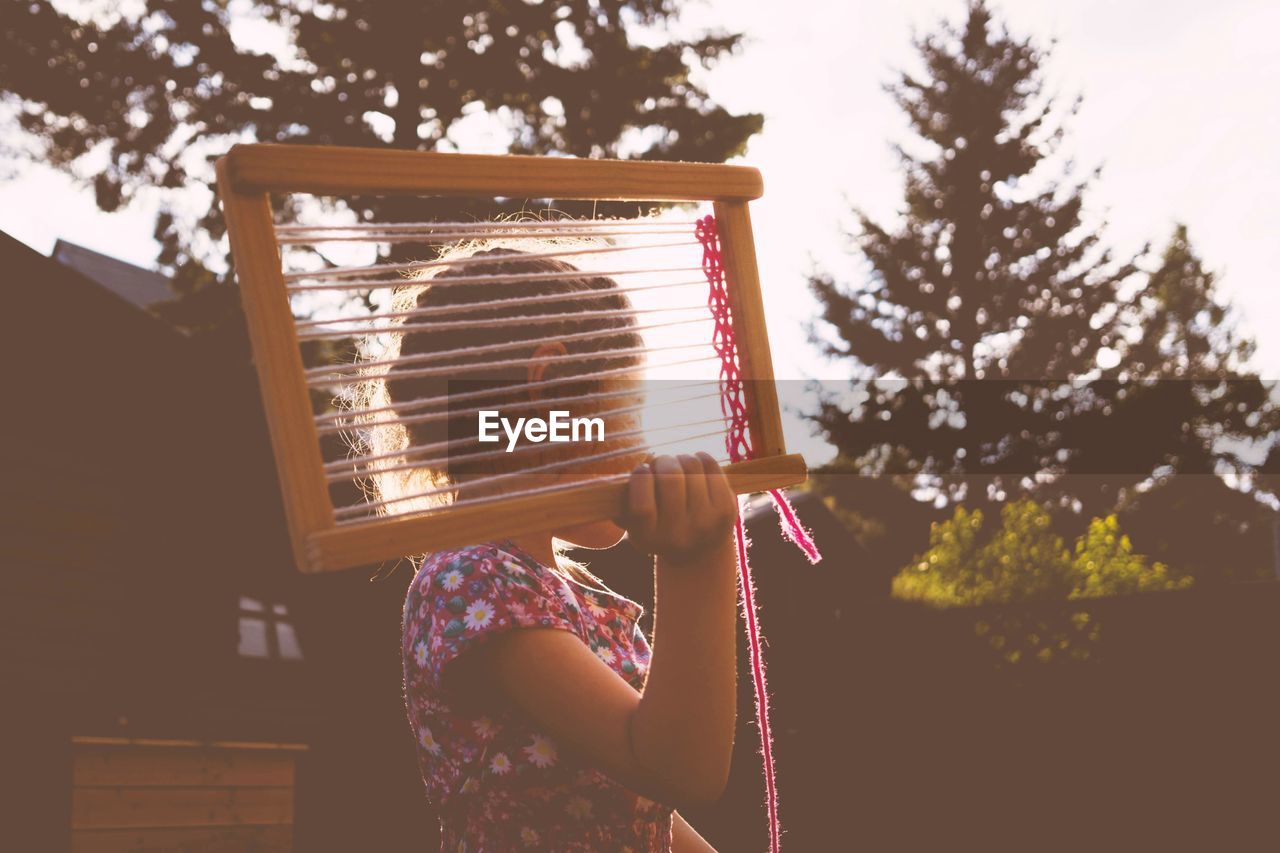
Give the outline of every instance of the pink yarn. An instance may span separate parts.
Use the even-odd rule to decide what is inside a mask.
[[[784,537],[798,546],[805,554],[811,564],[817,564],[821,559],[821,555],[809,531],[803,526],[790,502],[782,490],[770,490],[769,494],[780,517],[780,526]]]
[[[695,234],[704,247],[702,264],[709,286],[708,306],[714,320],[713,345],[721,361],[720,379],[722,412],[728,424],[725,441],[728,457],[733,463],[751,457],[744,388],[715,217],[709,215],[697,221]],[[771,852],[780,851],[780,823],[778,815],[778,798],[769,713],[769,702],[761,631],[759,627],[754,585],[748,561],[748,541],[740,504],[735,530],[743,612],[749,641],[750,658],[765,780]],[[800,522],[782,490],[770,490],[770,494],[780,518],[783,535],[802,549],[812,564],[822,558],[809,533]]]
[[[727,419],[726,447],[730,461],[734,462],[749,458],[751,451],[747,436],[747,412],[736,342],[715,219],[710,215],[697,221],[696,235],[703,247],[702,266],[709,285],[708,304],[713,320],[712,344],[721,361],[720,378],[722,415]]]

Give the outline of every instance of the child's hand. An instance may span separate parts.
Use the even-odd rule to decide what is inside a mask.
[[[630,539],[641,551],[654,554],[668,562],[682,564],[694,563],[728,542],[737,511],[737,499],[718,463],[707,452],[694,455],[660,456],[634,469],[629,482],[626,508],[619,523],[627,530]]]

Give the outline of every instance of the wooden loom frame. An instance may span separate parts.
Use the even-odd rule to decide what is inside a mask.
[[[713,203],[741,368],[753,459],[725,466],[730,484],[739,495],[803,483],[808,474],[802,456],[786,454],[747,202],[762,195],[762,180],[757,169],[716,164],[476,155],[308,145],[239,144],[217,161],[217,188],[224,213],[280,481],[296,564],[302,572],[332,571],[493,538],[495,517],[501,518],[503,536],[515,536],[612,517],[620,511],[626,483],[586,483],[557,493],[553,502],[538,494],[473,506],[445,507],[428,514],[380,518],[340,525],[336,523],[273,221],[270,194],[472,196]]]

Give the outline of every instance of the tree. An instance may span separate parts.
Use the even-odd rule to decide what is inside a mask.
[[[1099,232],[1082,221],[1085,182],[1073,182],[1069,164],[1057,164],[1064,120],[1076,109],[1060,110],[1042,88],[1043,52],[995,25],[985,3],[975,2],[962,28],[948,26],[917,41],[924,72],[904,74],[889,90],[906,115],[914,135],[911,146],[898,148],[905,172],[905,204],[899,224],[883,225],[861,213],[855,245],[870,273],[865,283],[842,283],[823,273],[810,280],[822,310],[814,338],[829,356],[850,361],[859,377],[888,377],[868,382],[869,400],[852,414],[830,399],[818,410],[815,421],[846,458],[858,460],[869,473],[915,475],[941,487],[946,476],[953,499],[967,495],[966,478],[996,479],[1016,488],[1024,477],[1055,463],[1057,416],[1065,408],[1040,381],[1078,377],[1092,370],[1099,352],[1115,343],[1115,301],[1120,284],[1135,270],[1131,263],[1115,263],[1101,246]]]
[[[1201,379],[1237,376],[1253,377],[1247,365],[1255,349],[1254,343],[1238,331],[1233,314],[1219,296],[1216,276],[1207,269],[1192,244],[1186,224],[1177,224],[1163,252],[1160,263],[1134,301],[1134,307],[1140,314],[1135,323],[1143,332],[1141,337],[1124,345],[1124,360],[1114,373],[1165,379]]]
[[[1255,492],[1266,487],[1265,468],[1257,463],[1279,427],[1273,381],[1264,381],[1248,366],[1255,344],[1238,329],[1235,314],[1217,292],[1216,279],[1196,253],[1185,226],[1178,225],[1145,285],[1125,306],[1130,333],[1121,344],[1119,363],[1089,388],[1099,403],[1064,425],[1067,442],[1075,448],[1069,468],[1073,473],[1105,476],[1066,478],[1046,491],[1066,492],[1090,514],[1116,509],[1144,548],[1206,584],[1273,576],[1275,511],[1258,501]],[[1222,475],[1232,475],[1237,486],[1226,485]]]
[[[1265,442],[1280,424],[1270,388],[1247,366],[1255,344],[1238,330],[1233,312],[1217,294],[1215,276],[1206,269],[1191,244],[1186,227],[1178,225],[1157,267],[1123,309],[1127,334],[1117,346],[1118,360],[1089,389],[1095,405],[1078,410],[1079,416],[1064,424],[1064,441],[1074,449],[1069,469],[1072,473],[1109,475],[1110,494],[1100,499],[1111,506],[1133,500],[1133,487],[1153,475],[1166,484],[1171,475],[1211,475],[1229,473],[1249,477],[1256,464],[1250,444]],[[1078,490],[1075,495],[1088,503],[1090,496]]]
[[[163,244],[158,263],[187,294],[220,279],[221,214],[205,188],[212,180],[211,162],[234,142],[247,140],[451,150],[467,123],[486,122],[503,148],[513,152],[720,161],[740,152],[761,125],[760,115],[733,115],[713,102],[690,74],[696,65],[712,63],[737,47],[740,36],[726,33],[670,34],[678,23],[679,0],[593,0],[405,3],[394,0],[252,0],[244,5],[257,17],[258,31],[282,34],[282,46],[270,53],[235,29],[236,15],[226,0],[147,0],[139,14],[127,14],[104,2],[67,13],[44,1],[0,6],[0,89],[19,105],[20,124],[40,142],[41,159],[91,182],[102,210],[116,210],[147,189],[164,193],[155,235]],[[445,200],[409,205],[404,200],[360,199],[354,213],[365,220],[495,213],[500,209]],[[224,298],[205,297],[210,304],[178,312],[192,323],[227,310]],[[196,190],[194,219],[180,201],[183,190]]]
[[[1275,433],[1280,422],[1266,386],[1247,367],[1254,346],[1232,326],[1231,314],[1180,226],[1155,269],[1144,273],[1149,254],[1116,262],[1102,245],[1100,226],[1088,224],[1083,214],[1087,181],[1074,180],[1059,148],[1073,107],[1060,110],[1042,86],[1046,53],[995,24],[985,2],[972,2],[965,21],[918,40],[922,71],[905,73],[889,88],[914,134],[899,150],[905,174],[904,206],[897,223],[883,224],[860,212],[852,247],[864,262],[866,280],[847,282],[821,272],[810,280],[822,310],[813,337],[827,355],[851,365],[861,399],[856,407],[828,394],[813,419],[840,454],[840,465],[863,474],[903,481],[942,503],[965,501],[972,507],[1028,493],[1049,504],[1075,532],[1089,519],[1133,504],[1137,490],[1168,474],[1218,475],[1231,471],[1248,478],[1252,470],[1242,449]]]

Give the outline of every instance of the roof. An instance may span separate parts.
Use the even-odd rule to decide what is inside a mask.
[[[105,288],[79,270],[46,255],[0,231],[0,262],[7,273],[1,283],[8,311],[0,314],[0,353],[19,364],[39,352],[45,360],[55,357],[96,367],[108,366],[105,362],[158,361],[157,352],[172,353],[185,346],[186,337],[169,324]],[[31,317],[58,318],[57,333],[51,335],[48,327],[30,322]],[[47,388],[54,380],[53,375],[31,376],[31,383]],[[91,359],[85,359],[85,353],[94,353]]]
[[[79,272],[99,285],[139,307],[144,309],[158,302],[171,300],[174,296],[167,277],[159,273],[63,240],[57,239],[50,258]]]

